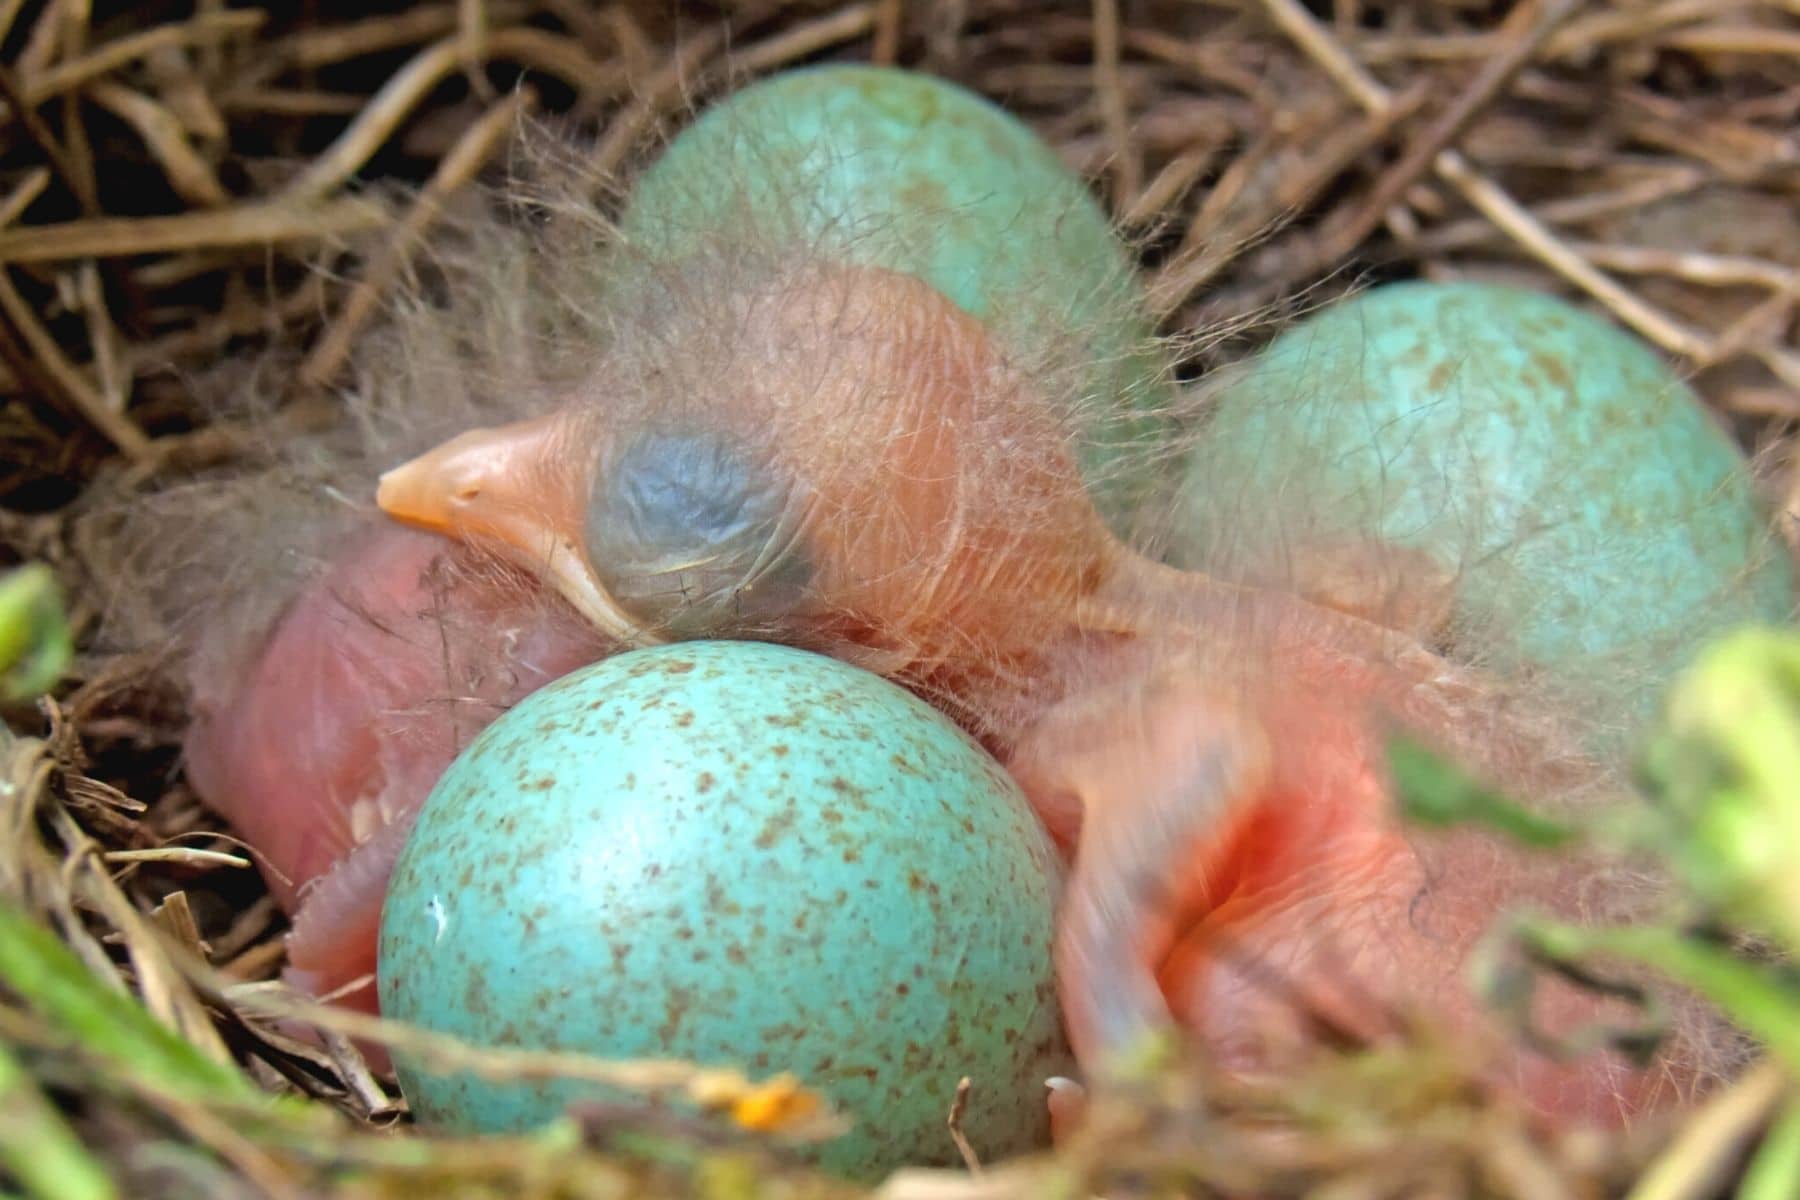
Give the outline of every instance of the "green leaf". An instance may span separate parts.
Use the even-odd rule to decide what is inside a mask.
[[[0,1163],[26,1191],[25,1195],[43,1200],[113,1200],[119,1194],[102,1166],[86,1150],[31,1077],[5,1047],[0,1044]]]
[[[0,579],[0,701],[12,703],[30,700],[54,688],[73,658],[73,641],[58,585],[50,569],[38,563],[15,569]]]
[[[244,1074],[212,1059],[157,1020],[133,998],[103,983],[49,930],[11,905],[0,904],[0,982],[30,1006],[47,1024],[87,1054],[104,1059],[120,1073],[160,1089],[211,1099],[245,1101],[262,1100],[266,1097]]]
[[[1524,845],[1541,849],[1554,849],[1579,836],[1578,831],[1529,810],[1475,780],[1422,743],[1400,734],[1391,738],[1388,745],[1389,767],[1403,816],[1414,823],[1442,829],[1463,824],[1485,825]]]
[[[1792,1200],[1800,1188],[1800,1101],[1790,1100],[1777,1117],[1741,1178],[1736,1194],[1739,1200]]]
[[[1658,846],[1698,895],[1728,919],[1780,938],[1790,950],[1800,950],[1800,631],[1750,627],[1711,645],[1670,690],[1661,722],[1642,755],[1638,776],[1663,825]]]
[[[1549,959],[1573,964],[1596,955],[1612,956],[1648,966],[1710,999],[1737,1025],[1760,1040],[1786,1063],[1789,1070],[1800,1075],[1800,991],[1776,971],[1676,929],[1648,925],[1589,930],[1561,923],[1533,921],[1520,924],[1520,936],[1535,952]]]

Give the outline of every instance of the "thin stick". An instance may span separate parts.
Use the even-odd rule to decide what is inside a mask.
[[[1643,209],[1663,200],[1691,193],[1705,185],[1711,177],[1708,172],[1683,165],[1639,182],[1608,191],[1568,197],[1545,202],[1530,209],[1533,216],[1546,224],[1570,225],[1577,224],[1622,212]],[[1422,234],[1408,245],[1409,251],[1422,256],[1466,249],[1493,241],[1503,236],[1492,224],[1481,218],[1471,218],[1435,228]]]
[[[253,865],[249,859],[223,852],[183,847],[163,847],[154,849],[107,851],[101,856],[108,865],[147,863],[173,863],[197,866],[223,867],[247,869]]]
[[[70,405],[121,452],[134,461],[144,460],[151,453],[149,438],[121,413],[113,409],[80,369],[68,359],[31,307],[18,292],[4,270],[0,270],[0,307]]]
[[[197,17],[185,22],[158,27],[110,41],[80,57],[66,61],[37,75],[21,90],[22,96],[8,96],[8,103],[34,106],[52,98],[73,92],[92,82],[160,49],[215,42],[236,35],[253,33],[267,21],[267,13],[254,10],[236,10]]]
[[[963,55],[962,34],[968,20],[968,0],[930,0],[926,54],[928,66],[942,73],[951,73],[960,65]]]
[[[302,387],[325,386],[335,378],[350,354],[354,341],[376,309],[390,282],[410,260],[416,244],[441,214],[444,199],[467,184],[482,169],[523,112],[535,105],[535,94],[526,88],[496,104],[467,130],[441,162],[401,222],[367,266],[360,280],[345,300],[337,318],[314,345],[296,375]]]
[[[877,65],[891,66],[897,62],[904,22],[904,0],[878,0],[874,42],[870,59]]]
[[[277,911],[276,903],[272,895],[266,893],[238,912],[225,932],[211,939],[210,949],[215,960],[229,959],[260,939],[271,923]]]
[[[172,187],[182,198],[195,207],[208,209],[228,207],[234,199],[218,180],[211,167],[188,141],[183,124],[169,109],[144,94],[114,83],[100,82],[89,88],[88,93],[94,100],[133,127],[159,162]]]
[[[1574,20],[1548,42],[1543,57],[1552,62],[1593,54],[1597,50],[1626,41],[1656,46],[1678,46],[1689,38],[1703,38],[1711,29],[1692,30],[1680,28],[1717,15],[1721,0],[1676,0],[1649,11],[1634,6],[1605,10]],[[1488,58],[1501,50],[1502,35],[1496,32],[1423,36],[1410,34],[1369,36],[1358,42],[1358,55],[1364,62],[1385,63],[1401,61],[1451,62]],[[1758,30],[1765,35],[1776,31]]]
[[[128,218],[104,217],[52,225],[0,230],[0,263],[52,262],[85,257],[106,258],[188,250],[270,245],[283,242],[324,240],[377,229],[391,219],[385,206],[364,198],[347,198],[312,206],[280,201],[245,204],[228,210],[192,212],[166,217]]]
[[[1261,0],[1278,27],[1364,109],[1378,115],[1386,110],[1392,100],[1387,90],[1355,61],[1335,38],[1305,10],[1297,0]]]
[[[484,0],[457,0],[457,37],[462,70],[473,94],[484,103],[492,104],[497,98],[494,88],[481,69],[483,62],[491,56],[488,46],[492,26]]]
[[[1459,140],[1475,119],[1499,97],[1514,78],[1536,55],[1555,30],[1573,13],[1583,0],[1545,0],[1541,6],[1524,5],[1514,11],[1507,24],[1518,28],[1506,31],[1505,49],[1482,68],[1467,88],[1382,177],[1350,222],[1325,245],[1326,261],[1336,261],[1362,243],[1379,226],[1388,210],[1427,172],[1438,155]]]
[[[48,0],[39,13],[29,33],[25,46],[14,61],[14,66],[21,80],[28,80],[38,76],[55,56],[61,44],[66,0]]]
[[[1232,224],[1229,237],[1217,237],[1208,229],[1206,238],[1194,238],[1197,222],[1183,248],[1195,248],[1178,256],[1157,273],[1150,287],[1153,309],[1159,317],[1167,317],[1180,309],[1196,293],[1254,244],[1252,237],[1243,230],[1266,231],[1272,217],[1292,213],[1313,202],[1330,181],[1385,137],[1395,124],[1413,114],[1422,103],[1426,92],[1421,86],[1398,98],[1383,112],[1369,116],[1326,142],[1286,178],[1278,194],[1279,211],[1275,214],[1258,214]],[[1287,275],[1311,272],[1322,257],[1308,251]],[[1250,162],[1258,147],[1252,147],[1227,170],[1226,179],[1232,179],[1237,163]],[[1214,194],[1224,193],[1224,181]],[[1203,219],[1209,206],[1202,206]]]
[[[946,1120],[946,1124],[951,1138],[971,1176],[980,1177],[983,1173],[983,1167],[963,1128],[963,1121],[972,1087],[972,1080],[966,1076],[959,1078]]]
[[[649,1095],[680,1096],[714,1109],[759,1089],[756,1083],[739,1071],[674,1059],[608,1059],[576,1052],[478,1045],[457,1036],[336,1007],[280,989],[242,984],[223,970],[211,967],[192,956],[170,957],[170,961],[200,995],[242,1012],[270,1018],[299,1020],[354,1038],[377,1041],[408,1054],[424,1069],[436,1072],[468,1072],[481,1078],[512,1081],[563,1080],[605,1084]],[[842,1133],[840,1116],[827,1110],[822,1116],[785,1131],[797,1137]]]
[[[334,191],[361,168],[428,94],[458,66],[463,40],[454,34],[420,50],[385,81],[356,118],[282,193],[291,201],[314,201]]]
[[[1432,163],[1437,174],[1455,186],[1476,209],[1544,264],[1611,310],[1619,319],[1667,350],[1703,362],[1711,361],[1710,346],[1705,339],[1643,301],[1566,247],[1553,233],[1495,183],[1476,172],[1457,150],[1447,149],[1440,152]],[[1385,111],[1392,102],[1387,90],[1356,64],[1328,30],[1315,21],[1297,0],[1260,0],[1279,26],[1344,89],[1373,114]]]
[[[189,49],[169,47],[157,50],[145,58],[145,65],[161,101],[177,119],[182,129],[190,136],[214,145],[223,143],[229,135],[228,127],[209,93],[209,77],[196,72]]]
[[[83,211],[91,214],[98,211],[97,199],[91,181],[50,129],[36,109],[23,100],[18,84],[9,70],[0,65],[0,99],[10,106],[27,135],[49,162],[52,168],[76,198]]]
[[[331,1030],[321,1029],[319,1035],[338,1077],[365,1112],[370,1114],[394,1111],[394,1102],[381,1087],[363,1056],[349,1039]]]
[[[234,982],[255,982],[270,978],[285,956],[286,946],[283,938],[275,937],[256,943],[229,959],[218,968],[221,974]]]
[[[103,915],[123,939],[136,976],[137,985],[146,1009],[216,1062],[229,1063],[231,1058],[198,996],[167,951],[162,937],[123,893],[102,864],[100,847],[83,831],[66,810],[58,806],[51,811],[52,822],[65,848],[65,869],[71,881],[72,889]]]
[[[0,0],[0,40],[4,40],[10,33],[25,0]]]
[[[1800,355],[1789,349],[1765,343],[1753,348],[1750,353],[1790,389],[1800,393]]]
[[[1165,210],[1176,205],[1215,159],[1217,152],[1216,145],[1177,154],[1147,183],[1120,220],[1125,226],[1140,226],[1150,222]]]
[[[1675,31],[1657,40],[1661,45],[1695,54],[1756,55],[1783,57],[1800,57],[1800,31],[1750,27],[1716,27],[1703,29]]]
[[[1117,0],[1093,0],[1093,88],[1109,153],[1112,182],[1112,209],[1115,214],[1127,212],[1142,191],[1142,167],[1133,144],[1120,70],[1120,18]]]
[[[866,35],[874,29],[877,16],[877,3],[848,4],[823,17],[794,25],[781,33],[744,47],[734,55],[735,68],[752,73],[767,71]]]
[[[1459,154],[1447,150],[1437,161],[1437,173],[1457,186],[1468,201],[1540,261],[1608,307],[1618,318],[1670,352],[1687,356],[1699,362],[1711,362],[1712,352],[1705,338],[1660,312],[1577,255],[1496,184],[1475,172]]]
[[[0,203],[0,230],[14,225],[28,207],[40,197],[50,182],[51,174],[48,168],[36,167],[26,173]]]
[[[281,116],[313,117],[317,116],[350,117],[361,111],[367,97],[355,94],[257,87],[239,87],[226,92],[218,98],[219,106],[229,113],[258,113]]]
[[[131,378],[122,361],[122,339],[108,309],[98,267],[94,260],[84,260],[76,267],[74,291],[84,315],[94,368],[102,397],[108,410],[123,413],[126,409],[131,389]]]
[[[419,5],[388,15],[324,27],[309,28],[285,36],[269,45],[278,61],[303,71],[311,71],[350,59],[408,47],[452,33],[458,28],[459,13],[453,5]],[[495,25],[509,24],[525,14],[527,6],[507,0],[498,0],[488,5],[488,20]]]
[[[624,95],[628,89],[628,75],[617,62],[596,58],[571,39],[529,27],[490,30],[484,37],[488,58],[503,58],[547,73],[558,78],[585,97],[599,99]]]
[[[205,957],[208,949],[195,919],[185,891],[178,890],[165,895],[150,914],[150,919],[183,949],[198,956]]]
[[[1598,265],[1632,274],[1665,275],[1712,287],[1753,286],[1800,295],[1800,270],[1753,257],[1583,241],[1570,243],[1570,249]]]
[[[440,82],[462,66],[466,43],[462,33],[457,32],[421,50],[387,80],[338,138],[283,191],[285,198],[307,200],[320,198],[339,187],[363,167]],[[622,71],[571,51],[566,42],[529,29],[508,29],[487,34],[485,44],[489,57],[530,60],[557,74],[569,73],[568,82],[585,89],[625,90],[627,81]]]
[[[615,116],[589,160],[594,177],[610,178],[662,113],[682,94],[687,81],[723,44],[722,30],[715,26],[691,38],[652,75],[631,104]]]

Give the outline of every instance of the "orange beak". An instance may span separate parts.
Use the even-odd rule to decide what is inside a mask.
[[[495,428],[466,432],[381,476],[375,502],[397,522],[469,544],[486,546],[546,582],[602,632],[629,645],[649,645],[662,641],[624,611],[600,582],[584,550],[582,504],[588,456],[574,451],[581,441],[580,431],[566,412]]]

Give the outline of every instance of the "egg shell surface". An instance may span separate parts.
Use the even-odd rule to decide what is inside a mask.
[[[934,76],[893,68],[844,65],[793,69],[734,92],[677,135],[637,182],[621,223],[625,241],[653,257],[692,252],[723,231],[729,240],[823,253],[835,260],[913,274],[983,321],[1036,368],[1040,383],[1075,414],[1078,457],[1104,507],[1116,512],[1150,485],[1149,456],[1129,450],[1158,444],[1169,397],[1133,261],[1087,187],[1027,125],[986,98]]]
[[[1047,1138],[1044,1078],[1068,1070],[1050,958],[1060,862],[1017,787],[995,761],[931,707],[874,675],[819,655],[750,642],[693,642],[619,654],[542,688],[481,732],[428,798],[395,870],[382,921],[378,970],[383,1014],[488,1045],[579,1051],[612,1058],[671,1057],[742,1069],[756,1079],[791,1070],[857,1122],[818,1152],[825,1167],[874,1178],[904,1163],[954,1160],[943,1122],[960,1075],[976,1082],[966,1130],[984,1158],[1024,1151]],[[395,1060],[404,1094],[423,1123],[465,1131],[518,1131],[552,1119],[572,1100],[617,1094],[566,1081],[500,1083],[424,1072],[402,1052]]]
[[[1740,620],[1786,620],[1795,602],[1792,567],[1760,505],[1745,458],[1692,392],[1650,348],[1620,328],[1551,296],[1486,283],[1415,283],[1384,285],[1332,306],[1282,334],[1224,390],[1184,481],[1185,531],[1172,560],[1192,568],[1278,575],[1285,557],[1366,537],[1427,553],[1451,581],[1454,609],[1449,636],[1460,656],[1535,672],[1568,693],[1606,701],[1622,722],[1640,721],[1659,690],[1708,635]]]

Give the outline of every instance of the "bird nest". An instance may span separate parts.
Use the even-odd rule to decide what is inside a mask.
[[[47,697],[9,710],[0,796],[7,827],[0,888],[10,905],[0,935],[0,1177],[32,1196],[796,1196],[982,1197],[1208,1195],[1718,1195],[1784,1086],[1756,1070],[1681,1125],[1610,1134],[1548,1130],[1487,1090],[1428,1032],[1389,1047],[1350,1047],[1281,1085],[1215,1078],[1195,1062],[1146,1069],[1138,1087],[1104,1100],[1075,1140],[1031,1162],[902,1174],[870,1194],[796,1166],[767,1084],[669,1065],[604,1064],[421,1046],[496,1073],[594,1072],[649,1091],[703,1099],[704,1116],[591,1108],[532,1138],[453,1140],[412,1131],[399,1094],[370,1071],[349,1039],[367,1030],[259,987],[281,969],[284,925],[241,844],[195,797],[179,770],[183,704],[156,652],[113,653],[94,644],[108,565],[81,542],[73,516],[88,495],[259,461],[273,436],[333,422],[348,362],[448,210],[503,164],[527,117],[583,134],[586,173],[624,179],[699,106],[755,77],[806,62],[898,63],[965,83],[1029,122],[1085,177],[1139,252],[1155,313],[1167,332],[1193,335],[1189,375],[1245,353],[1290,317],[1371,280],[1481,278],[1518,282],[1600,310],[1665,352],[1754,455],[1770,501],[1786,515],[1800,499],[1792,433],[1800,412],[1800,10],[1780,0],[1335,0],[961,1],[688,5],[512,0],[402,4],[0,3],[0,392],[0,533],[9,561],[46,564],[62,581],[79,653]],[[285,363],[276,423],[234,421],[196,396],[223,363]],[[946,1141],[980,1093],[979,1086],[946,1101]],[[317,1018],[322,1040],[288,1037],[281,1022]]]

